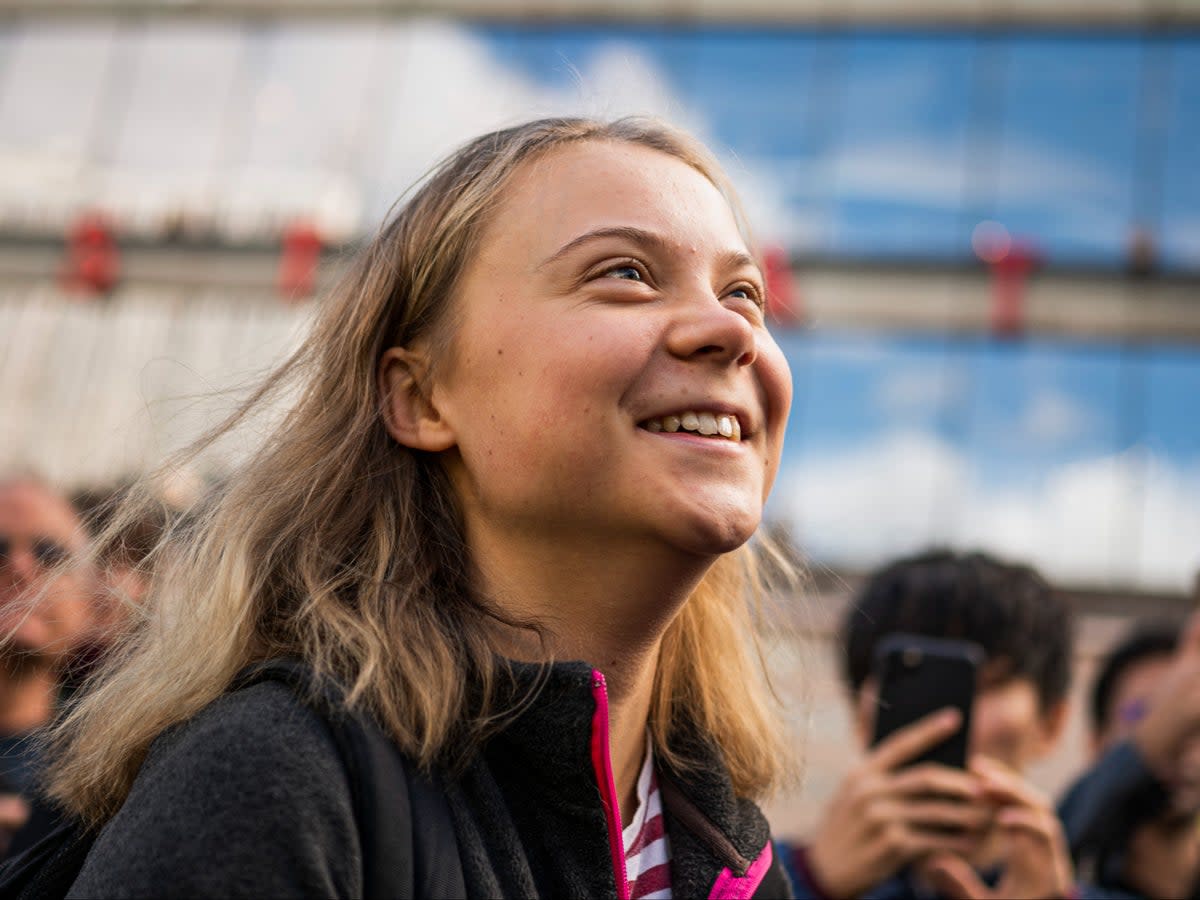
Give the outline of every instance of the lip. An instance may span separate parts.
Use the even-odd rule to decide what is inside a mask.
[[[655,433],[640,427],[636,429],[640,434],[653,439],[661,439],[678,445],[702,449],[708,452],[739,454],[747,451],[745,438],[738,442],[726,439],[703,436],[690,432],[661,432]]]

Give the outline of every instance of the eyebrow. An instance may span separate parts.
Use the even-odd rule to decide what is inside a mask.
[[[658,234],[632,226],[613,226],[591,230],[569,241],[540,263],[536,268],[539,270],[563,258],[581,246],[596,240],[614,238],[623,239],[636,244],[647,245],[660,250],[669,248],[669,242]],[[724,267],[731,268],[750,267],[762,274],[761,268],[753,257],[744,251],[730,250],[721,253],[718,262]]]

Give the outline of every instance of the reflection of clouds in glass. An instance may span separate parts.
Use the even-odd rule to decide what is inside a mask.
[[[383,150],[372,163],[377,186],[373,188],[372,207],[380,216],[399,193],[418,180],[432,163],[464,141],[486,130],[503,127],[537,116],[582,115],[611,118],[627,115],[660,116],[712,144],[712,127],[672,87],[665,73],[639,46],[620,42],[603,43],[583,64],[563,60],[562,66],[572,74],[565,85],[546,84],[496,60],[486,39],[468,29],[439,20],[412,22],[399,31],[392,46],[391,76],[398,88],[382,112],[390,125],[380,143]],[[790,209],[780,194],[775,176],[756,159],[727,159],[730,176],[736,183],[757,236],[763,240],[803,243],[815,229],[815,222]]]
[[[804,548],[818,561],[868,568],[893,556],[939,542],[964,547],[980,547],[1033,562],[1054,579],[1075,584],[1122,584],[1150,590],[1186,590],[1200,564],[1200,461],[1175,461],[1142,451],[1079,460],[1045,471],[1035,487],[994,486],[985,482],[962,451],[926,432],[893,431],[835,453],[792,458],[769,506],[771,516],[791,521]]]
[[[116,23],[88,24],[31,23],[19,30],[6,63],[0,98],[0,144],[11,151],[44,152],[49,149],[78,154],[86,152],[114,52],[122,42]]]
[[[1182,215],[1168,219],[1165,226],[1165,238],[1163,242],[1163,252],[1173,264],[1193,270],[1200,269],[1200,217],[1190,217]]]
[[[1026,407],[1017,424],[1017,431],[1025,439],[1042,446],[1057,446],[1076,440],[1088,432],[1094,425],[1094,417],[1088,408],[1063,392],[1050,388],[1045,388],[1037,391]]]
[[[945,365],[935,365],[917,366],[888,372],[878,380],[874,398],[876,405],[886,416],[901,419],[909,419],[915,415],[935,414],[950,406],[958,406],[967,399],[969,384],[962,370],[950,370]]]
[[[912,136],[883,141],[865,141],[831,150],[836,166],[836,192],[846,198],[912,203],[929,208],[957,209],[971,199],[965,192],[962,155],[951,145],[933,139]],[[1069,211],[1089,213],[1098,208],[1111,218],[1113,211],[1102,202],[1119,199],[1126,188],[1115,172],[1080,154],[1032,141],[1008,145],[1002,159],[988,167],[986,179],[1009,204],[1037,206],[1046,210],[1066,205]],[[995,159],[1001,155],[980,151],[985,158]],[[804,177],[794,170],[787,180]]]

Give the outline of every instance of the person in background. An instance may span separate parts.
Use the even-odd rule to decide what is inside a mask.
[[[125,524],[119,538],[101,546],[99,556],[82,567],[88,574],[87,580],[91,619],[57,669],[55,709],[68,704],[109,650],[113,639],[125,626],[129,617],[145,597],[151,581],[146,562],[153,548],[165,532],[171,518],[167,506],[146,504],[140,515]],[[21,816],[12,820],[15,829],[6,851],[0,849],[0,859],[19,854],[51,832],[61,820],[60,810],[42,794],[39,784],[25,786],[19,799]],[[67,500],[76,518],[77,527],[81,525],[89,542],[104,530],[128,488],[129,484],[119,484],[109,488],[78,491]],[[33,756],[32,743],[24,738],[19,745]]]
[[[0,645],[0,851],[2,856],[14,834],[28,819],[38,756],[30,736],[50,721],[57,709],[61,676],[81,646],[90,641],[95,627],[96,575],[90,565],[68,563],[83,553],[88,542],[81,521],[71,503],[50,485],[32,474],[0,476],[0,633],[6,637]]]
[[[894,561],[871,576],[846,613],[841,632],[843,670],[853,706],[857,736],[867,755],[841,782],[806,845],[783,847],[800,896],[902,898],[941,894],[970,897],[1064,897],[1074,892],[1074,879],[1062,832],[1050,802],[1021,778],[1024,770],[1054,747],[1065,725],[1073,638],[1072,618],[1065,603],[1033,569],[976,553],[964,555],[938,550]],[[930,763],[908,767],[904,764],[952,734],[960,725],[959,715],[947,710],[922,718],[869,749],[878,687],[872,670],[877,645],[896,632],[971,641],[986,652],[973,705],[969,743],[972,760],[966,772]]]
[[[1138,624],[1112,648],[1102,662],[1091,698],[1093,765],[1067,792],[1059,809],[1074,858],[1089,880],[1115,897],[1183,898],[1195,894],[1200,883],[1200,616],[1196,614],[1185,628],[1163,622]]]
[[[149,562],[153,550],[166,533],[177,511],[164,501],[141,503],[137,516],[123,523],[119,536],[99,545],[96,563],[100,582],[100,595],[97,608],[97,631],[102,649],[107,642],[105,636],[122,628],[128,615],[140,606],[150,589],[152,578]],[[116,512],[129,493],[137,488],[132,481],[124,481],[106,488],[80,491],[72,496],[72,501],[84,522],[90,536],[99,536],[110,525]]]

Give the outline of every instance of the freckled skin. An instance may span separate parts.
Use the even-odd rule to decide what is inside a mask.
[[[453,301],[462,307],[450,365],[444,368],[434,395],[440,412],[453,427],[457,445],[445,458],[471,533],[540,535],[561,545],[574,539],[600,546],[633,540],[688,554],[719,554],[745,543],[759,523],[765,499],[777,469],[791,394],[790,373],[756,306],[733,289],[762,275],[727,263],[730,252],[749,252],[724,197],[702,175],[669,155],[618,143],[590,142],[558,149],[529,164],[515,179],[494,215]],[[746,441],[729,453],[640,430],[638,423],[651,415],[710,406],[717,401],[746,410]],[[652,249],[626,238],[602,237],[547,263],[564,245],[591,230],[630,226],[662,238]],[[646,271],[637,281],[610,270],[631,258]]]

